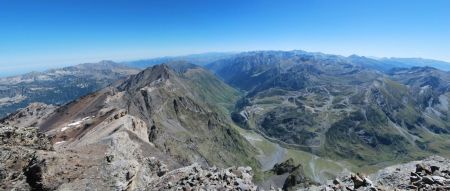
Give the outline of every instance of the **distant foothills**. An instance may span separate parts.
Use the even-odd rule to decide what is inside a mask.
[[[211,70],[215,69],[219,63],[227,60],[257,53],[290,53],[319,56],[333,58],[337,58],[385,71],[397,68],[423,67],[427,66],[446,71],[450,71],[450,63],[438,60],[418,58],[377,58],[352,55],[347,57],[320,53],[314,53],[297,50],[291,51],[261,51],[239,52],[216,52],[197,54],[182,56],[171,56],[123,62],[103,61],[96,63],[88,63],[48,70],[43,72],[32,72],[21,75],[0,78],[0,117],[5,117],[6,115],[26,106],[33,102],[42,102],[48,104],[61,105],[87,94],[102,88],[114,81],[132,74],[135,74],[141,70],[154,65],[176,61],[185,61],[197,65],[206,67]]]

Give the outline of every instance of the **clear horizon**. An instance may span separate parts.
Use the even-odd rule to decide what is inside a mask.
[[[212,52],[222,52],[264,50],[291,50],[295,49],[347,56],[353,54],[371,57],[417,57],[450,62],[450,1],[441,0],[423,1],[418,0],[380,1],[357,0],[349,1],[323,1],[290,0],[272,1],[267,0],[229,1],[204,1],[200,0],[182,1],[169,0],[161,2],[116,0],[110,1],[97,0],[91,1],[67,1],[45,0],[41,1],[7,0],[0,0],[0,76],[7,76],[29,72],[34,70],[38,71],[78,64],[106,60],[122,61]]]

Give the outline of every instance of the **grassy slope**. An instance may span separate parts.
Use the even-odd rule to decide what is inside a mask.
[[[194,88],[193,92],[195,92],[199,95],[198,99],[209,104],[211,106],[218,109],[223,114],[228,115],[229,111],[234,107],[234,103],[238,100],[241,95],[240,92],[221,81],[215,76],[211,73],[202,69],[192,69],[187,71],[184,75],[190,80],[191,87]]]
[[[231,120],[229,117],[229,112],[230,110],[241,95],[241,93],[218,79],[218,78],[204,69],[196,68],[187,71],[184,75],[189,81],[190,86],[194,89],[190,92],[193,92],[197,95],[196,99],[208,105],[212,110],[220,115],[221,120],[225,120],[227,124],[231,124]],[[236,163],[230,163],[230,165],[248,165],[256,169],[260,168],[259,163],[254,158],[255,153],[253,146],[248,143],[248,141],[243,138],[235,128],[222,127],[214,129],[214,134],[219,135],[218,140],[231,140],[215,147],[208,144],[199,144],[199,151],[205,155],[209,155],[211,160],[212,165],[221,158],[227,156],[220,156],[216,155],[217,151],[220,147],[235,148],[231,152],[235,155]],[[237,146],[240,146],[244,148],[238,148]]]

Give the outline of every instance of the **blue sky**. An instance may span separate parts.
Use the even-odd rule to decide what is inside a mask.
[[[422,57],[450,61],[450,1],[444,0],[284,0],[165,0],[158,1],[102,0],[0,0],[0,75],[7,75],[63,66],[85,62],[94,62],[105,59],[120,61],[171,55],[180,55],[216,51],[279,50],[287,50],[298,49],[344,55],[353,54],[382,57]]]

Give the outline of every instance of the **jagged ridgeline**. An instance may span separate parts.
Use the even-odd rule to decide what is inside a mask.
[[[381,163],[386,164],[423,157],[436,153],[450,157],[450,145],[448,141],[450,129],[448,103],[450,88],[450,73],[427,67],[418,67],[407,69],[395,69],[383,61],[354,56],[348,57],[298,51],[263,51],[243,53],[232,58],[215,62],[208,66],[227,83],[248,93],[237,102],[231,118],[243,128],[252,129],[286,146],[307,151],[334,159],[344,159],[358,165],[376,164]]]
[[[124,93],[123,99],[118,103],[128,103],[127,108],[129,114],[149,122],[149,140],[158,145],[165,145],[170,151],[174,155],[194,161],[198,158],[211,165],[236,165],[242,162],[257,164],[252,157],[254,153],[250,144],[231,127],[225,111],[227,105],[237,99],[238,93],[221,81],[208,71],[200,67],[184,62],[174,62],[167,64],[159,65],[146,70],[132,77],[125,82],[118,86],[118,90]]]
[[[206,164],[228,166],[237,164],[243,161],[252,163],[252,147],[234,130],[228,125],[227,116],[223,114],[221,107],[216,107],[214,103],[227,103],[237,98],[237,92],[219,80],[208,71],[191,64],[179,62],[154,66],[145,70],[114,86],[109,87],[99,92],[76,101],[63,108],[64,112],[68,112],[72,120],[89,116],[101,117],[116,112],[124,112],[128,115],[143,121],[147,129],[148,136],[144,138],[164,152],[174,157],[178,161],[186,164],[196,161],[201,161]],[[67,121],[66,114],[63,119],[58,116],[52,117],[51,123],[43,124],[53,124],[50,128],[43,126],[43,128],[53,129],[61,121]],[[71,115],[71,109],[85,103],[89,103],[85,109]]]
[[[248,165],[258,170],[260,164],[255,158],[256,152],[254,147],[231,126],[227,109],[239,96],[238,92],[221,81],[210,72],[200,67],[182,62],[154,66],[124,80],[120,80],[101,90],[78,99],[64,106],[58,108],[35,104],[16,113],[3,120],[2,124],[10,126],[25,126],[31,124],[38,127],[50,137],[56,151],[51,158],[43,157],[48,169],[61,168],[55,171],[42,169],[43,176],[51,177],[52,183],[44,183],[42,187],[72,189],[97,185],[100,190],[112,187],[122,189],[137,189],[152,188],[156,181],[151,173],[156,173],[154,161],[162,161],[164,168],[173,169],[190,165],[195,162],[205,166],[226,167]],[[64,173],[71,173],[72,180],[68,180],[51,173]],[[50,161],[58,161],[60,165]],[[100,177],[92,180],[92,176]]]

